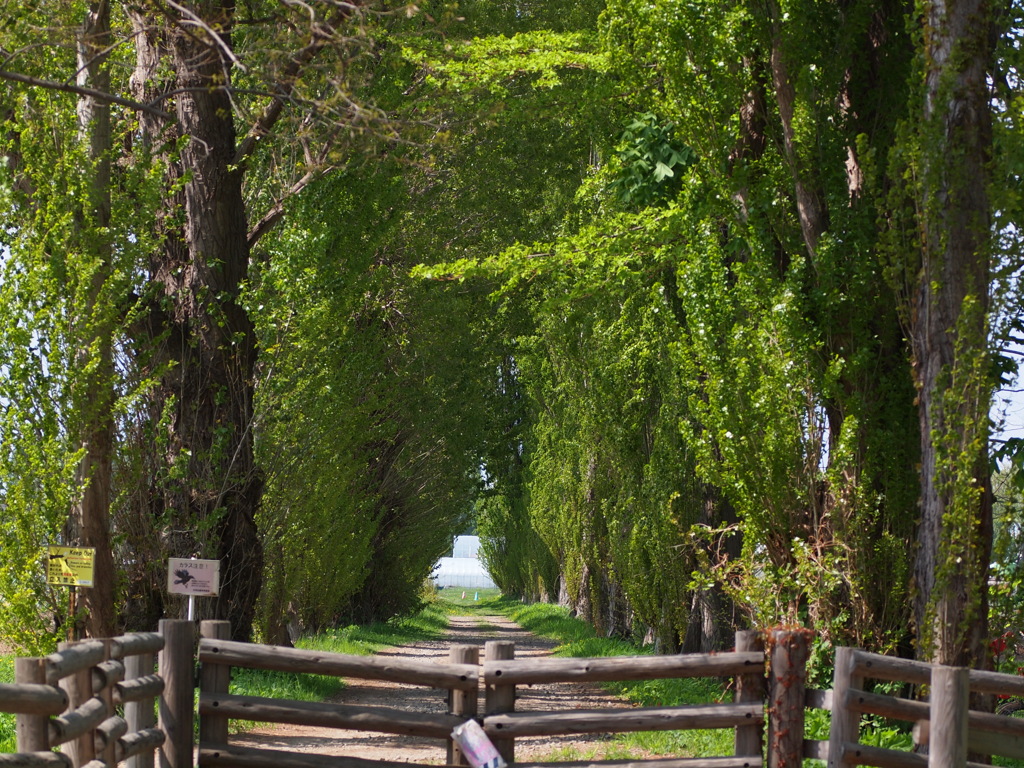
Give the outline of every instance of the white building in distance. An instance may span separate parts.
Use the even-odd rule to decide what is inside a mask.
[[[459,536],[455,538],[451,557],[442,557],[434,567],[431,578],[439,588],[450,587],[459,587],[475,589],[494,589],[496,585],[479,557],[480,541],[479,536]]]

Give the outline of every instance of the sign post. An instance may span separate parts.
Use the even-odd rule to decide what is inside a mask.
[[[188,609],[188,620],[193,620],[194,614],[194,596],[217,596],[219,592],[219,582],[220,560],[210,560],[178,558],[170,558],[168,564],[168,593],[185,595],[189,597]]]

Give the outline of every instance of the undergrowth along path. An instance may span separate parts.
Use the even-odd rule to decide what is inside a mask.
[[[427,764],[444,764],[445,744],[437,740],[360,731],[268,724],[232,737],[231,742],[239,746],[270,748],[303,753]],[[517,658],[548,656],[557,642],[531,634],[504,616],[495,615],[451,616],[449,627],[444,639],[419,641],[377,653],[383,657],[428,659],[446,662],[451,645],[465,644],[482,646],[488,640],[515,641]],[[351,680],[344,690],[329,700],[341,704],[394,708],[409,711],[442,713],[448,710],[446,693],[440,690],[375,681]],[[542,711],[609,708],[627,706],[623,701],[592,685],[567,683],[532,687],[521,687],[517,692],[516,711]],[[570,755],[591,758],[614,757],[615,746],[605,734],[516,739],[516,760],[532,760],[555,753],[561,757]]]

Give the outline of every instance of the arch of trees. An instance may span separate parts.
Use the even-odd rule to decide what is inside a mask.
[[[717,648],[736,624],[806,623],[828,639],[906,651],[949,663],[984,663],[990,631],[989,563],[1017,545],[1013,504],[993,508],[990,401],[1012,366],[1004,352],[1020,324],[1016,285],[1020,265],[1019,7],[960,0],[915,6],[878,0],[840,2],[467,0],[459,4],[112,1],[59,3],[37,0],[10,8],[1,32],[0,311],[0,633],[24,645],[44,645],[78,619],[95,635],[145,626],[180,607],[163,590],[167,556],[221,558],[224,592],[200,610],[231,619],[235,632],[284,642],[289,620],[315,627],[409,611],[431,566],[458,531],[475,519],[495,578],[508,593],[565,602],[607,633],[648,635],[664,650]],[[63,593],[43,584],[38,549],[49,542],[94,546],[102,556],[81,617],[69,616]]]

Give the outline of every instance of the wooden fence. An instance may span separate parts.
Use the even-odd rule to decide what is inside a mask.
[[[947,768],[951,766],[977,768],[985,763],[968,761],[968,753],[1024,759],[1024,720],[970,709],[972,695],[1024,697],[1024,679],[1020,676],[942,666],[883,656],[851,648],[837,648],[834,678],[829,704],[832,712],[830,738],[824,753],[813,755],[827,758],[829,768],[844,766],[878,766],[882,768]],[[928,756],[859,744],[861,715],[875,715],[912,723],[915,744],[928,746]],[[931,698],[928,702],[865,691],[866,680],[888,681],[928,689]]]
[[[514,763],[514,744],[517,737],[636,731],[735,728],[735,754],[731,756],[630,762],[633,766],[651,765],[660,768],[757,768],[762,765],[761,748],[765,706],[765,657],[757,632],[739,632],[736,652],[705,655],[579,659],[514,659],[514,643],[486,642],[483,664],[479,665],[479,648],[455,645],[446,664],[371,658],[258,646],[228,641],[228,626],[221,622],[203,622],[199,653],[201,669],[199,766],[225,767],[313,768],[331,765],[395,768],[404,764],[317,756],[230,745],[227,720],[236,719],[374,731],[421,736],[448,742],[448,765],[467,765],[450,736],[452,729],[470,717],[477,717],[507,762]],[[448,713],[439,714],[413,713],[391,709],[325,704],[232,695],[228,692],[229,668],[237,667],[385,680],[448,690]],[[735,702],[695,706],[537,712],[516,712],[516,686],[572,682],[639,680],[684,677],[728,677],[737,680]],[[778,708],[779,713],[803,706],[800,691],[781,679],[773,688],[784,701]],[[480,681],[484,683],[484,712],[478,712]],[[623,765],[612,760],[604,765]]]
[[[17,753],[0,755],[0,765],[30,768],[110,768],[125,761],[130,768],[153,768],[155,750],[166,748],[173,734],[191,750],[192,675],[179,676],[192,668],[191,621],[163,621],[159,633],[138,633],[105,639],[61,644],[57,652],[45,657],[16,659],[15,666],[16,683],[0,686],[0,711],[16,714]],[[169,710],[175,688],[187,697],[187,701],[177,700],[178,713]],[[160,699],[161,720],[157,726],[154,706]],[[160,674],[154,673],[154,657],[160,655]]]
[[[516,737],[643,731],[729,728],[736,730],[734,755],[711,758],[666,759],[628,762],[632,766],[658,766],[665,768],[739,768],[761,766],[761,735],[765,715],[764,690],[765,657],[757,632],[738,633],[736,651],[721,654],[577,659],[515,659],[513,643],[488,643],[483,667],[486,701],[482,725],[506,761],[513,764]],[[517,685],[540,685],[564,682],[610,682],[691,677],[723,677],[737,680],[734,702],[671,707],[620,708],[547,712],[517,712],[515,690]],[[542,764],[516,763],[534,768]],[[611,760],[603,765],[623,765]]]
[[[476,717],[508,763],[515,763],[515,739],[530,736],[719,728],[735,730],[733,754],[716,757],[572,763],[563,766],[625,766],[639,768],[799,768],[804,758],[823,760],[830,766],[876,766],[883,768],[976,768],[967,753],[1024,758],[1024,720],[968,710],[969,693],[1024,697],[1024,678],[948,668],[842,648],[837,650],[833,691],[806,690],[805,679],[811,636],[806,630],[773,631],[765,654],[759,633],[738,632],[735,651],[717,654],[583,659],[515,659],[513,643],[487,642],[482,663],[476,646],[454,646],[447,663],[408,661],[317,652],[230,642],[227,622],[201,622],[199,649],[199,745],[194,754],[195,627],[189,621],[162,621],[160,631],[68,645],[49,657],[16,660],[17,684],[0,687],[0,711],[17,712],[18,754],[0,756],[0,766],[108,768],[126,760],[130,768],[152,768],[156,750],[161,768],[192,768],[196,753],[201,767],[304,768],[407,768],[407,764],[239,747],[230,743],[228,720],[261,721],[421,736],[447,742],[447,765],[467,764],[450,737],[453,727]],[[446,690],[449,711],[437,714],[234,695],[228,691],[232,667],[382,680]],[[709,676],[734,680],[732,701],[685,706],[532,712],[516,710],[516,687],[564,682],[597,682]],[[930,755],[875,748],[859,743],[862,715],[878,715],[911,723],[917,744],[928,744]],[[866,680],[895,681],[930,690],[930,703],[866,691]],[[832,724],[828,742],[804,739],[804,721],[807,708],[830,709]],[[153,672],[153,654],[160,652],[159,675]],[[159,702],[159,723],[154,725],[154,698]],[[517,768],[539,768],[539,764],[516,763]]]
[[[351,706],[234,695],[229,693],[230,669],[234,667],[378,680],[437,688],[449,691],[449,701],[466,703],[475,695],[479,681],[478,667],[474,662],[444,664],[329,653],[258,645],[229,641],[228,622],[207,621],[201,623],[199,712],[200,722],[199,765],[281,768],[315,766],[344,766],[348,768],[370,765],[380,768],[408,768],[408,764],[319,756],[234,746],[229,744],[228,723],[230,719],[305,725],[447,739],[453,729],[465,720],[450,706],[450,714],[413,713],[394,709]]]

